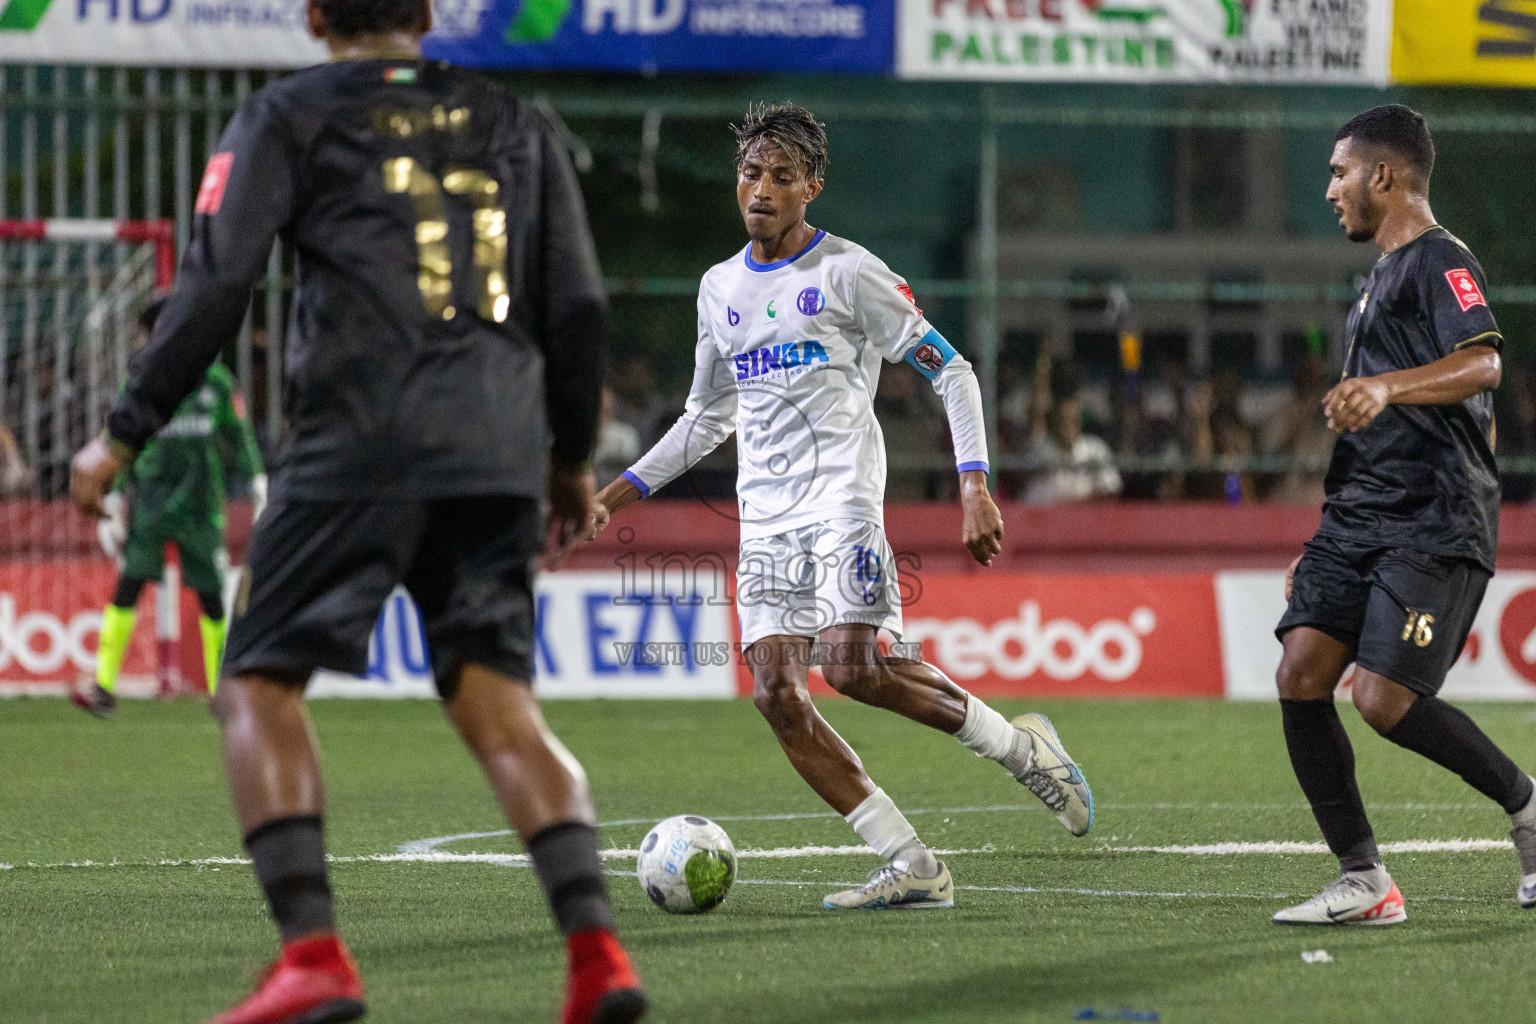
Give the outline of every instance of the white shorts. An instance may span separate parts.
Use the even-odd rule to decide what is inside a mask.
[[[902,630],[900,595],[894,559],[881,526],[862,520],[831,520],[768,537],[742,541],[737,573],[737,606],[743,646],[773,635],[816,637],[824,628],[847,623],[863,623],[887,630],[899,638]]]

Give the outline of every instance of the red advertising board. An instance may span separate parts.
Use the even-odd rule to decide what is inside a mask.
[[[94,671],[103,605],[110,596],[117,580],[114,565],[104,559],[46,559],[34,561],[0,562],[0,690],[24,691],[71,684]],[[155,620],[152,590],[146,589],[140,600],[138,622],[121,672],[129,689],[152,680],[155,673]],[[182,678],[199,683],[203,674],[195,643],[183,647]],[[197,637],[195,602],[189,607],[187,595],[183,595],[182,636]]]
[[[1209,573],[1125,575],[956,573],[915,576],[904,581],[904,642],[921,643],[923,659],[945,671],[959,686],[984,697],[1221,697],[1224,691],[1213,576]],[[738,668],[741,693],[751,693],[749,669]],[[813,692],[823,696],[832,692],[813,671]]]
[[[921,579],[921,592],[904,610],[904,641],[921,642],[924,657],[978,696],[1167,697],[1222,696],[1223,684],[1216,609],[1211,574],[1057,575],[976,573],[937,576]]]

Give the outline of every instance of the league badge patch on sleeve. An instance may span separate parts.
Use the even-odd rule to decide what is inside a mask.
[[[907,283],[903,282],[895,286],[897,291],[902,295],[916,308],[915,296]],[[920,308],[916,310],[920,316],[923,312]]]
[[[1462,312],[1467,312],[1474,306],[1480,305],[1486,307],[1487,303],[1471,273],[1466,269],[1455,269],[1446,272],[1445,275],[1459,303]]]
[[[937,378],[951,359],[958,354],[944,337],[935,330],[931,330],[913,346],[906,356],[906,361],[930,381]]]
[[[195,202],[195,214],[216,215],[221,205],[233,157],[233,152],[219,152],[209,159]]]

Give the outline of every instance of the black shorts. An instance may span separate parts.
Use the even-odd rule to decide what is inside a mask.
[[[1278,638],[1297,626],[1310,626],[1335,638],[1355,651],[1358,666],[1426,696],[1438,693],[1467,640],[1491,574],[1474,562],[1404,549],[1360,545],[1320,536],[1307,544],[1295,572],[1289,606],[1276,629]]]
[[[304,686],[317,667],[359,675],[366,670],[369,640],[383,604],[395,586],[403,583],[420,609],[438,692],[450,699],[461,666],[473,662],[521,681],[530,681],[535,622],[533,583],[543,535],[540,503],[524,497],[479,496],[418,501],[386,499],[327,501],[282,500],[267,508],[256,526],[247,555],[246,573],[235,601],[224,661],[224,674],[258,673]]]

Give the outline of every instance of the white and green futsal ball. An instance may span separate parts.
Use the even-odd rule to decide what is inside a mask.
[[[639,881],[649,898],[669,914],[693,914],[711,911],[724,900],[737,875],[737,860],[733,844],[724,830],[712,821],[697,815],[679,815],[661,821],[647,834],[640,847],[637,870]]]

